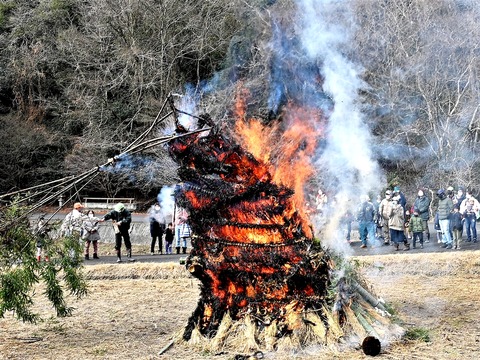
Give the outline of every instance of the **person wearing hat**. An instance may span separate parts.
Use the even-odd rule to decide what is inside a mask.
[[[112,220],[115,231],[115,248],[117,255],[117,261],[118,263],[122,262],[121,253],[122,237],[127,251],[127,257],[129,261],[134,261],[133,257],[132,259],[130,236],[129,232],[131,221],[131,215],[130,211],[128,211],[123,203],[119,203],[115,205],[113,210],[103,216],[103,217],[100,221]]]
[[[380,202],[379,209],[379,215],[381,218],[383,223],[382,224],[383,237],[384,245],[389,245],[390,243],[390,230],[388,224],[389,222],[390,206],[392,195],[392,191],[388,189],[385,192],[385,198]]]
[[[68,213],[62,223],[61,228],[61,234],[64,236],[76,236],[80,237],[82,233],[83,221],[88,218],[82,213],[83,209],[83,205],[77,201],[73,206],[73,210]]]
[[[400,202],[401,198],[399,193],[395,193],[392,199],[389,209],[390,209],[389,218],[390,237],[397,252],[399,249],[400,243],[404,242],[404,250],[409,250],[410,246],[406,238],[404,233],[405,219],[405,212]]]

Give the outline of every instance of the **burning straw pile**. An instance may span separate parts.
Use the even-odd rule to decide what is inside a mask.
[[[384,307],[352,277],[335,276],[337,263],[331,254],[314,241],[312,229],[292,189],[276,183],[267,163],[256,159],[252,154],[215,129],[177,138],[169,142],[170,155],[180,164],[179,175],[183,181],[175,193],[177,203],[188,210],[190,224],[193,230],[192,251],[186,262],[187,269],[201,281],[201,296],[196,309],[190,318],[183,334],[183,339],[214,352],[229,350],[244,352],[302,348],[311,345],[319,345],[358,344],[368,335],[367,341],[373,339],[373,352],[379,343],[377,338],[385,342],[390,335],[388,314]],[[180,133],[186,129],[178,127]]]

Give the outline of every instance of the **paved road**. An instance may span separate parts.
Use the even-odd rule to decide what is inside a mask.
[[[408,240],[411,246],[409,251],[404,251],[409,253],[434,252],[449,252],[453,251],[476,250],[480,250],[480,243],[466,242],[466,231],[463,232],[463,238],[461,244],[461,249],[447,249],[440,247],[444,244],[438,242],[436,230],[433,227],[433,223],[429,223],[430,238],[430,242],[424,242],[424,248],[420,250],[420,244],[417,243],[416,249],[412,249],[412,241]],[[371,246],[371,244],[366,248],[361,248],[361,243],[358,235],[358,231],[352,231],[352,241],[350,245],[355,256],[370,255],[379,255],[403,252],[404,247],[402,243],[400,246],[399,251],[396,251],[394,246],[388,245],[384,245],[380,243],[375,246]]]
[[[169,262],[180,263],[180,259],[184,258],[189,255],[182,254],[178,255],[177,254],[165,255],[157,254],[153,255],[147,254],[135,254],[135,252],[132,256],[136,263],[140,262],[149,263],[153,262],[156,263],[165,263]],[[103,255],[98,259],[91,259],[87,261],[84,261],[84,265],[112,264],[116,264],[117,257],[109,255]],[[130,263],[127,258],[125,254],[122,257],[122,264]]]
[[[403,251],[403,245],[401,245],[399,251],[395,251],[395,246],[379,244],[373,247],[369,245],[367,248],[360,248],[361,242],[357,240],[352,241],[349,246],[353,251],[352,256],[380,255],[400,253],[420,253],[453,252],[469,250],[480,250],[480,243],[467,242],[464,240],[461,244],[461,249],[446,249],[441,247],[442,244],[438,243],[435,232],[433,235],[429,243],[424,243],[424,248],[421,250],[418,244],[416,249],[411,248],[409,251]],[[163,263],[172,262],[179,264],[181,259],[183,259],[189,255],[181,254],[163,255],[157,254],[153,255],[147,254],[135,254],[134,252],[133,257],[137,263],[145,262],[146,263]],[[108,256],[103,256],[98,260],[89,260],[84,262],[85,265],[110,264],[116,264],[116,256],[112,255],[106,255]],[[125,254],[122,258],[124,264],[128,263]]]

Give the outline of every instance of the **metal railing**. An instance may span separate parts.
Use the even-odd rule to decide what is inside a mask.
[[[115,204],[122,202],[128,210],[136,210],[137,206],[134,198],[111,198],[89,197],[84,197],[83,200],[85,208],[90,209],[109,209],[113,208]]]

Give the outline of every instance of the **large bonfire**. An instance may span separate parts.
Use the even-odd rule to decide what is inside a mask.
[[[176,202],[190,213],[189,220],[193,231],[192,250],[186,262],[187,269],[201,282],[201,294],[198,306],[190,318],[182,337],[192,343],[199,343],[213,351],[231,348],[242,352],[296,348],[314,345],[359,344],[365,338],[387,341],[390,337],[388,314],[383,306],[361,286],[354,272],[345,271],[345,262],[322,247],[316,239],[306,209],[304,192],[305,186],[315,173],[311,161],[322,134],[322,114],[319,110],[300,108],[288,104],[275,122],[270,120],[267,127],[261,119],[247,119],[243,93],[235,108],[235,134],[227,134],[214,127],[207,131],[176,138],[169,143],[169,151],[179,165],[179,175],[183,181],[176,191]],[[176,130],[181,133],[187,130],[179,125]]]

